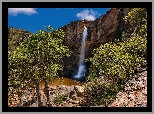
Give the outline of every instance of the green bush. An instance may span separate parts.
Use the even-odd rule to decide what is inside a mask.
[[[146,49],[147,51],[146,44],[147,43],[146,39],[139,36],[132,36],[128,42],[118,42],[117,44],[113,43],[107,43],[103,45],[102,44],[99,48],[95,49],[95,53],[93,57],[89,59],[91,62],[92,63],[90,67],[90,73],[87,79],[91,79],[98,76],[99,75],[104,75],[108,77],[108,78],[118,82],[119,80],[123,80],[123,82],[127,75],[129,75],[133,74],[135,70],[134,68],[136,67],[140,67],[142,61],[146,55]]]
[[[111,83],[105,84],[103,81],[95,79],[93,80],[87,84],[86,83],[85,90],[84,105],[87,106],[92,106],[103,105],[101,104],[105,105],[109,105],[107,104],[111,102],[114,97],[115,99],[116,93],[120,90],[120,86],[113,82]]]
[[[58,105],[62,103],[64,101],[65,95],[61,94],[59,94],[55,97],[54,102],[54,103]]]
[[[138,35],[144,37],[148,36],[147,35],[147,9],[145,8],[134,8],[132,9],[131,9],[129,13],[127,14],[129,15],[127,15],[123,18],[125,22],[129,24],[130,26],[134,26],[138,28],[139,28]]]

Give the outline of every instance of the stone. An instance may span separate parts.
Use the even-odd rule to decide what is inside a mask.
[[[74,106],[71,102],[70,104],[69,102],[68,107],[73,107]]]
[[[78,104],[79,102],[80,101],[70,99],[70,101],[69,102],[74,104]]]
[[[52,90],[56,90],[57,88],[57,86],[50,86],[49,90],[52,91]]]
[[[76,91],[78,97],[84,96],[83,95],[84,91],[84,87],[80,86],[76,85],[78,86],[74,86],[74,90]]]
[[[69,98],[71,98],[75,96],[76,94],[76,92],[75,91],[71,91],[69,94]]]

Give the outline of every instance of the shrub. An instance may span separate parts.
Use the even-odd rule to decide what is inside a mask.
[[[58,105],[62,103],[64,100],[65,96],[62,94],[58,94],[54,99],[54,103]]]
[[[126,23],[127,21],[127,23],[131,25],[129,26],[137,26],[135,27],[139,28],[138,35],[143,36],[141,37],[146,37],[147,35],[147,9],[145,8],[135,8],[131,9],[129,13],[127,14],[129,15],[127,15],[123,18]]]
[[[101,105],[103,104],[108,105],[112,99],[113,98],[115,97],[116,93],[120,90],[120,86],[115,84],[116,83],[110,83],[106,84],[100,80],[95,79],[93,80],[87,84],[86,83],[85,90],[85,95],[84,99],[85,97],[84,101],[85,99],[84,105],[87,106],[92,106]],[[108,100],[109,99],[111,100]]]
[[[115,80],[113,81],[123,80],[125,79],[127,75],[129,75],[133,74],[135,70],[134,67],[140,67],[141,63],[141,62],[144,58],[145,57],[147,48],[146,47],[146,39],[139,36],[132,36],[130,40],[127,42],[118,42],[117,44],[113,43],[107,43],[103,45],[102,44],[99,48],[95,49],[95,53],[93,57],[89,59],[91,62],[92,63],[90,67],[90,73],[87,79],[91,79],[98,76],[99,75],[104,75],[108,77],[110,79]]]

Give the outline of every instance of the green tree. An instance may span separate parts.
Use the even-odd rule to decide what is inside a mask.
[[[137,31],[138,33],[137,34],[143,37],[146,37],[147,35],[147,9],[145,8],[134,8],[132,9],[131,9],[127,16],[124,17],[124,20],[125,22],[130,24],[130,26],[136,26],[137,27],[139,31]]]
[[[9,77],[9,81],[14,88],[18,88],[23,86],[28,87],[32,87],[30,86],[36,85],[37,96],[38,98],[39,104],[40,102],[39,88],[39,84],[41,81],[45,81],[45,87],[47,87],[48,80],[49,81],[53,81],[54,77],[58,76],[58,70],[63,70],[63,65],[60,64],[61,59],[65,56],[70,56],[71,52],[68,47],[62,44],[64,39],[64,34],[63,30],[59,29],[54,29],[50,26],[49,26],[43,30],[39,30],[36,34],[34,34],[29,38],[24,39],[24,41],[19,44],[15,51],[11,52],[8,51],[8,67]]]

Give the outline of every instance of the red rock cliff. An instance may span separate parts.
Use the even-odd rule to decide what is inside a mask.
[[[66,25],[61,27],[61,29],[63,29],[65,33],[65,35],[64,44],[68,46],[73,53],[69,58],[64,58],[63,60],[64,68],[64,72],[61,73],[62,76],[71,76],[77,72],[81,47],[82,35],[84,27],[84,24],[88,29],[88,35],[85,47],[85,58],[91,57],[93,56],[92,53],[93,49],[98,47],[101,45],[99,44],[104,44],[112,40],[113,37],[114,39],[114,32],[118,29],[122,30],[123,32],[126,28],[127,30],[127,24],[126,26],[123,20],[123,17],[127,14],[130,9],[131,8],[111,8],[110,10],[106,12],[106,14],[101,16],[95,20],[93,21],[80,20],[74,21]]]

